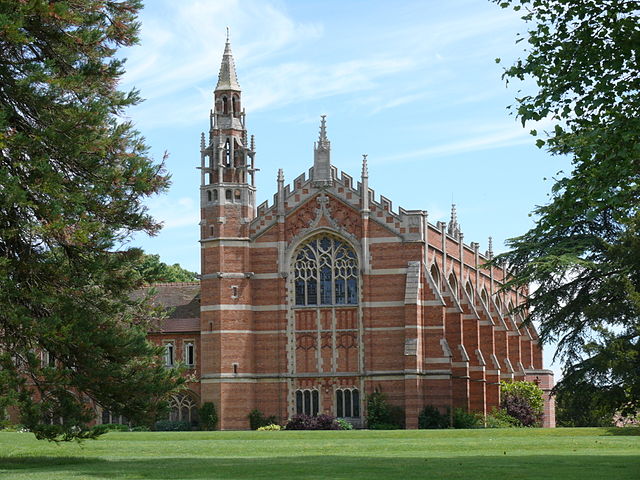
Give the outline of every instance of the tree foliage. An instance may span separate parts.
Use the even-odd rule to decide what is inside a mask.
[[[188,282],[195,281],[199,278],[196,273],[187,270],[183,268],[178,264],[168,265],[160,260],[159,254],[142,254],[138,268],[138,272],[142,276],[142,280],[145,284],[149,284],[163,282],[163,283],[178,282]]]
[[[560,384],[556,392],[556,420],[558,425],[564,427],[608,427],[613,426],[614,417],[616,413],[615,402],[611,402],[611,396],[615,396],[617,401],[620,402],[621,387],[615,387],[611,390],[604,390],[587,381],[573,382],[566,385]]]
[[[544,407],[543,392],[541,388],[535,383],[526,381],[516,381],[512,382],[501,382],[500,386],[501,394],[501,408],[510,416],[516,419],[523,426],[527,427],[539,425],[542,417]]]
[[[521,12],[529,28],[526,39],[529,45],[524,57],[505,70],[504,78],[514,80],[534,80],[537,91],[528,94],[526,82],[516,105],[516,113],[523,123],[547,119],[555,124],[551,132],[531,132],[540,137],[536,142],[553,154],[570,156],[573,171],[560,174],[553,187],[550,203],[535,208],[536,225],[522,236],[509,240],[510,251],[496,258],[496,263],[508,265],[515,275],[507,287],[539,286],[528,299],[532,319],[540,322],[540,336],[544,342],[558,342],[557,357],[564,361],[566,371],[563,383],[586,381],[604,390],[620,384],[625,395],[610,397],[622,407],[633,409],[640,405],[640,183],[640,21],[639,2],[624,0],[492,0],[504,7],[510,6]]]
[[[142,203],[145,198],[165,189],[169,182],[162,165],[152,163],[143,139],[122,116],[126,108],[140,101],[136,92],[121,92],[116,88],[123,71],[123,60],[115,58],[116,48],[136,43],[138,1],[85,0],[81,1],[0,0],[0,410],[6,406],[19,413],[20,421],[40,438],[68,440],[96,435],[86,426],[96,415],[89,406],[94,402],[139,424],[149,423],[163,406],[165,394],[181,382],[178,373],[164,368],[157,359],[160,350],[146,341],[147,320],[152,315],[145,302],[132,300],[128,294],[141,283],[135,267],[142,253],[138,250],[117,250],[133,232],[155,233],[160,226],[148,215]]]

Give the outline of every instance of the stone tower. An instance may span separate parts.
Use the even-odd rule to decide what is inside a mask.
[[[199,359],[202,375],[202,399],[213,400],[220,409],[221,428],[225,428],[225,423],[237,421],[236,417],[245,417],[250,408],[237,402],[236,398],[244,398],[250,401],[251,392],[238,392],[245,387],[240,383],[225,384],[224,378],[234,378],[243,372],[252,371],[251,334],[253,315],[251,308],[251,272],[248,235],[249,223],[256,217],[255,194],[254,141],[248,137],[245,125],[245,114],[241,101],[241,91],[237,77],[228,34],[214,95],[214,107],[211,113],[208,139],[201,135],[201,220],[200,224],[201,260],[201,354]]]

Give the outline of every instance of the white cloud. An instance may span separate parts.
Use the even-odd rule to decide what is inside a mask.
[[[248,87],[245,97],[245,105],[252,111],[288,104],[305,100],[369,90],[375,85],[376,79],[413,68],[414,64],[410,58],[369,58],[371,59],[354,60],[325,65],[306,63],[289,63],[260,68],[250,72],[247,83]]]
[[[474,136],[442,144],[373,159],[372,163],[396,162],[411,161],[418,158],[439,157],[454,155],[463,153],[494,149],[526,144],[532,144],[536,141],[530,134],[530,130],[535,129],[542,131],[553,123],[549,118],[529,124],[523,129],[520,124],[515,122],[508,124],[479,124],[467,130],[474,132]]]

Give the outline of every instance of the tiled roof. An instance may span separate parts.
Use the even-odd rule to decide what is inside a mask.
[[[134,297],[140,298],[153,288],[152,304],[164,307],[167,312],[167,317],[161,322],[161,330],[164,332],[182,332],[199,331],[200,327],[200,282],[180,282],[178,283],[162,283],[150,285],[142,289],[135,292]]]
[[[161,327],[162,332],[167,333],[174,333],[199,332],[200,328],[200,318],[190,318],[180,319],[168,318],[163,320]]]

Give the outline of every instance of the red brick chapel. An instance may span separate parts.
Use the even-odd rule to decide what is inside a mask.
[[[211,400],[217,407],[220,429],[248,429],[248,413],[254,409],[283,420],[297,413],[329,413],[365,427],[366,395],[377,389],[385,393],[390,402],[404,408],[407,428],[417,428],[418,414],[425,405],[487,413],[499,403],[499,381],[524,380],[537,381],[546,393],[544,426],[554,426],[554,411],[548,393],[553,384],[553,373],[543,368],[542,352],[535,330],[509,311],[524,300],[521,293],[499,291],[506,273],[501,269],[479,267],[492,257],[491,243],[486,253],[480,253],[478,243],[465,244],[453,208],[450,222],[429,223],[427,211],[394,209],[390,200],[370,189],[366,155],[357,181],[331,164],[331,147],[323,115],[311,168],[287,185],[280,169],[273,201],[256,205],[254,141],[245,128],[245,113],[231,49],[227,39],[214,98],[208,135],[201,134],[200,199],[201,282],[157,285],[157,300],[173,308],[161,331],[151,337],[166,346],[166,364],[186,363],[193,375],[189,394],[174,397],[172,418],[193,421],[199,404]]]

